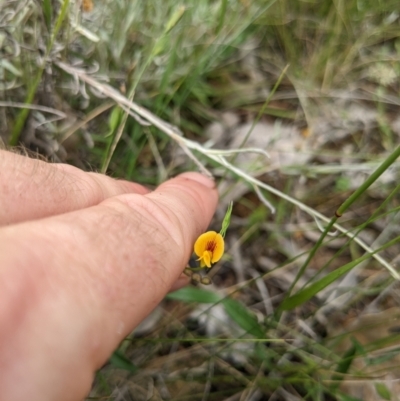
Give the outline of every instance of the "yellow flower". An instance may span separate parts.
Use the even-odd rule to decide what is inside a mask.
[[[203,267],[207,266],[209,269],[211,266],[211,264],[215,263],[220,260],[224,252],[224,240],[221,234],[214,231],[209,231],[199,236],[194,245],[194,251],[199,258],[200,266]]]

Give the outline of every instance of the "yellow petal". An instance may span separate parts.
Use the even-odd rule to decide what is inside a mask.
[[[215,245],[214,249],[212,253],[212,258],[211,262],[214,263],[215,263],[220,260],[224,252],[224,240],[221,234],[218,233],[214,239]]]
[[[208,231],[208,232],[201,234],[196,241],[194,245],[194,251],[197,256],[201,258],[203,255],[204,251],[208,250],[207,249],[207,245],[209,242],[213,242],[217,234],[215,231]]]
[[[211,267],[211,260],[213,255],[212,254],[210,251],[205,251],[202,258],[202,262],[209,268]]]

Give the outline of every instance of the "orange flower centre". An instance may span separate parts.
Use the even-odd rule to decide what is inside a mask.
[[[206,247],[206,251],[214,252],[214,251],[217,246],[216,242],[214,241],[208,241]]]

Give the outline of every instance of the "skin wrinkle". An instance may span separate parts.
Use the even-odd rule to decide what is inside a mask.
[[[175,218],[172,222],[173,226],[179,226],[181,234],[187,230],[186,223],[189,218],[194,229],[194,237],[206,229],[203,222],[205,220],[197,220],[192,217],[196,216],[198,217],[206,215],[204,204],[201,201],[201,194],[198,187],[189,186],[176,183],[168,183],[168,191],[163,190],[161,185],[161,193],[165,191],[165,194],[169,195],[174,193],[175,189],[180,192],[180,199],[183,199],[185,194],[187,199],[182,202],[184,207],[178,203],[174,204],[168,204],[167,207],[175,213],[171,214]],[[190,238],[190,236],[185,235],[179,240],[181,241],[191,248],[195,238]],[[191,180],[181,176],[180,181],[189,181]],[[160,203],[164,203],[162,197],[157,199]],[[189,213],[184,213],[185,209],[190,209]],[[202,213],[195,213],[195,210],[200,210]],[[193,204],[195,200],[196,205],[194,208]]]
[[[102,187],[97,180],[90,176],[82,173],[80,170],[72,170],[68,172],[64,169],[54,168],[54,182],[52,187],[56,189],[54,202],[69,203],[68,208],[72,210],[80,208],[80,205],[86,205],[90,206],[99,203],[106,196]],[[56,196],[64,192],[64,196]],[[68,196],[73,192],[74,196]],[[70,203],[72,198],[73,204],[71,205]]]
[[[171,275],[169,270],[164,262],[154,256],[149,254],[145,258],[143,262],[144,264],[144,278],[143,282],[146,283],[146,286],[142,285],[139,286],[140,295],[146,292],[156,292],[161,288],[163,292],[167,292],[171,286],[171,285],[176,279],[171,278]],[[153,304],[151,310],[159,303],[153,300]]]
[[[135,210],[143,216],[148,216],[151,218],[146,220],[146,224],[150,224],[157,228],[157,234],[160,235],[161,233],[158,227],[162,227],[164,230],[163,237],[168,241],[169,236],[175,243],[166,252],[169,254],[172,250],[175,256],[182,246],[178,244],[187,243],[191,240],[184,233],[185,231],[180,223],[174,213],[169,213],[165,211],[166,209],[160,206],[157,201],[148,197],[144,197],[137,195],[124,195],[118,198],[125,203],[131,210]],[[157,247],[162,242],[157,239]],[[180,264],[185,263],[185,260],[181,259]],[[186,255],[182,255],[184,259]],[[188,255],[187,260],[190,255]]]
[[[75,191],[80,190],[83,198],[84,199],[82,203],[87,204],[96,204],[100,203],[103,199],[107,198],[109,194],[105,187],[102,185],[101,181],[97,180],[95,176],[90,174],[86,176],[79,177],[79,175],[76,176],[77,180],[76,182],[82,183],[82,188],[75,188]],[[89,190],[85,193],[85,188],[89,188]],[[90,180],[86,179],[90,177]],[[88,187],[84,187],[88,185]]]
[[[150,248],[149,254],[154,255],[156,254],[164,257],[156,258],[157,263],[155,265],[159,268],[159,261],[164,260],[166,255],[170,254],[174,247],[170,246],[171,233],[162,226],[165,230],[160,230],[159,220],[154,218],[154,207],[159,207],[149,199],[138,195],[125,195],[124,197],[132,198],[136,202],[126,203],[121,197],[104,201],[102,204],[115,210],[115,203],[120,203],[116,206],[122,209],[121,216],[124,221],[126,221],[127,217],[132,218],[132,213],[134,213],[135,219],[132,219],[132,224],[128,226],[135,230],[134,236],[131,232],[119,232],[122,241],[123,238],[138,238],[145,239],[144,241]],[[152,271],[154,270],[147,267],[146,266],[145,272]],[[150,208],[142,207],[149,204],[151,204]],[[136,234],[139,229],[140,235]],[[154,258],[151,258],[152,263]],[[178,246],[176,243],[176,249]]]
[[[190,230],[193,226],[193,220],[190,222],[186,221],[184,211],[183,213],[181,205],[172,205],[168,206],[172,213],[164,214],[164,219],[159,220],[161,224],[163,224],[166,229],[169,227],[174,227],[173,233],[169,228],[171,235],[175,242],[177,247],[180,246],[177,244],[185,244],[185,248],[190,248],[191,250],[197,232],[201,232],[201,229],[198,228],[198,224],[196,224],[195,230]],[[163,204],[163,202],[161,195],[155,202]],[[193,217],[194,213],[193,213],[188,214]],[[193,231],[190,234],[189,231]],[[186,262],[188,259],[186,257]],[[160,204],[158,207],[160,208]]]
[[[127,304],[126,298],[121,302],[121,292],[123,295],[123,286],[126,281],[125,277],[129,279],[130,271],[129,266],[126,261],[129,260],[130,252],[139,252],[134,243],[129,251],[118,246],[124,238],[132,238],[132,230],[135,228],[141,232],[141,225],[135,223],[139,220],[132,216],[126,214],[120,210],[116,210],[105,205],[102,205],[106,211],[101,214],[98,225],[98,229],[96,235],[102,236],[104,232],[110,232],[115,233],[107,244],[107,248],[106,257],[101,262],[97,269],[97,275],[101,277],[96,286],[96,292],[100,293],[107,308],[111,305],[115,305],[115,301],[119,299],[122,305]],[[118,258],[113,260],[112,255],[114,249],[118,249],[117,254]],[[119,284],[115,287],[108,286],[110,281]],[[123,314],[123,307],[117,309],[121,315]],[[120,266],[127,266],[122,271]],[[96,238],[92,239],[96,242]]]
[[[168,244],[169,233],[162,233],[156,225],[149,219],[145,219],[141,213],[135,210],[132,215],[132,209],[117,199],[113,199],[98,206],[98,215],[102,216],[96,226],[95,235],[92,231],[93,221],[89,221],[84,224],[87,228],[87,235],[91,237],[91,242],[96,242],[96,236],[106,231],[113,233],[112,241],[104,245],[111,251],[102,253],[109,254],[125,238],[130,237],[140,239],[137,245],[133,240],[131,250],[122,249],[118,250],[118,258],[113,264],[119,268],[111,267],[108,259],[88,263],[96,266],[97,283],[88,283],[86,287],[101,295],[105,309],[110,305],[115,305],[117,299],[122,306],[131,302],[120,297],[123,293],[123,287],[127,285],[127,281],[131,275],[131,268],[121,270],[121,266],[126,265],[125,256],[129,258],[133,254],[142,254],[143,244],[146,244],[147,252],[145,256],[142,282],[146,284],[136,283],[135,288],[137,293],[151,291],[148,287],[148,281],[150,277],[154,287],[153,291],[161,286],[166,292],[172,284],[172,279],[169,272],[164,263],[160,264],[159,254],[168,252],[162,244]],[[110,281],[119,284],[114,288],[109,287]],[[83,243],[85,249],[93,246],[89,243]],[[126,307],[120,307],[121,316]],[[132,236],[131,229],[135,229],[135,237]],[[104,213],[99,209],[104,207],[106,209]],[[119,277],[114,277],[116,273]]]
[[[15,173],[18,179],[14,179],[13,181],[5,180],[6,184],[8,181],[10,186],[14,186],[14,191],[17,190],[19,194],[18,199],[27,205],[32,203],[40,205],[40,209],[45,209],[45,203],[50,201],[56,204],[65,203],[68,197],[67,191],[62,183],[67,178],[64,174],[60,174],[59,170],[51,168],[47,163],[36,161],[32,164],[32,160],[24,157],[16,159],[12,159]],[[24,213],[24,208],[22,208],[21,213]],[[40,192],[35,188],[41,188]]]
[[[143,281],[146,285],[138,284],[135,286],[136,290],[136,296],[140,297],[142,293],[158,291],[162,288],[167,292],[175,280],[177,280],[181,272],[179,269],[173,274],[164,262],[169,261],[171,257],[179,256],[179,252],[182,248],[175,242],[174,246],[171,246],[171,239],[175,241],[170,230],[165,229],[164,225],[159,219],[155,218],[160,212],[155,213],[155,210],[161,208],[155,202],[139,195],[125,195],[122,197],[114,198],[104,201],[101,205],[108,207],[114,210],[116,208],[121,210],[121,215],[124,221],[128,221],[126,216],[131,216],[133,210],[135,214],[140,220],[140,225],[133,223],[132,226],[139,229],[144,226],[147,229],[138,234],[136,233],[135,238],[139,238],[145,243],[148,250],[146,260],[140,262],[146,266],[143,266]],[[184,259],[178,260],[172,264],[178,266],[182,265],[182,270],[190,255],[185,257],[181,251]],[[129,238],[130,234],[126,233],[119,229],[118,232],[122,237]],[[140,245],[139,248],[136,253],[140,255]],[[126,280],[120,280],[123,286]],[[152,283],[151,288],[148,287],[150,282]],[[161,210],[164,217],[167,215]],[[135,253],[134,247],[130,250]],[[164,229],[160,231],[160,225]],[[120,241],[114,239],[117,244]],[[148,231],[151,226],[152,230]],[[119,288],[117,292],[119,295]]]

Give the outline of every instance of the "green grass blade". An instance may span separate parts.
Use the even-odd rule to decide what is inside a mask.
[[[46,48],[46,53],[44,59],[44,63],[40,67],[34,80],[33,84],[29,87],[27,95],[25,99],[25,103],[29,105],[32,104],[33,100],[42,77],[45,66],[45,63],[49,55],[59,30],[60,29],[65,18],[69,7],[69,0],[64,0],[61,10],[59,14],[50,40]],[[16,121],[10,136],[9,144],[12,146],[16,146],[18,144],[21,133],[29,113],[29,109],[23,108],[16,117]]]
[[[172,299],[187,302],[208,303],[212,303],[212,304],[220,302],[222,298],[216,293],[198,288],[190,287],[185,287],[177,291],[171,293],[167,295],[167,299]]]
[[[309,255],[297,274],[288,291],[287,296],[289,300],[289,296],[295,285],[302,275],[324,240],[328,233],[334,225],[339,217],[368,189],[396,160],[400,155],[400,146],[394,150],[368,178],[337,210],[334,216],[324,230],[319,239],[310,251]],[[285,304],[285,300],[282,304]]]
[[[110,123],[110,128],[111,136],[106,149],[105,155],[102,166],[100,171],[102,174],[106,174],[109,165],[111,161],[112,156],[121,137],[127,121],[129,114],[126,112],[123,114],[121,109],[117,107],[115,113],[111,116]],[[134,95],[132,95],[129,100],[132,101]],[[116,124],[119,124],[114,128],[112,127]]]
[[[326,276],[308,287],[283,301],[279,308],[281,310],[290,310],[302,304],[310,299],[333,282],[346,273],[351,270],[360,263],[371,256],[367,254],[362,257],[355,260],[337,269],[330,273]]]
[[[171,299],[186,302],[191,302],[216,304],[222,301],[222,303],[228,315],[243,329],[250,334],[257,338],[265,339],[265,332],[261,325],[257,321],[254,315],[243,305],[239,302],[230,298],[223,298],[219,295],[210,291],[192,287],[186,287],[167,295],[167,299]]]
[[[310,299],[318,293],[336,280],[343,275],[365,260],[366,260],[372,256],[372,254],[366,254],[342,266],[329,273],[324,277],[303,290],[300,291],[294,295],[289,297],[283,301],[279,308],[280,311],[286,310],[290,310],[302,304]],[[374,252],[375,253],[387,248],[400,240],[400,235]]]
[[[350,347],[344,354],[341,359],[338,363],[336,371],[332,378],[335,382],[333,386],[334,389],[337,389],[340,384],[341,381],[343,381],[344,376],[349,370],[352,364],[355,357],[358,356],[357,348],[355,344],[353,343]]]
[[[385,384],[386,383],[376,383],[375,386],[375,388],[378,394],[382,399],[390,401],[391,399],[392,401],[392,395],[389,389]]]
[[[187,7],[180,5],[175,11],[167,22],[165,30],[165,34],[169,33],[178,23],[182,17]]]
[[[128,371],[132,373],[136,373],[138,369],[135,365],[120,352],[119,351],[115,351],[110,358],[109,361],[114,367]]]
[[[228,208],[226,212],[223,220],[222,227],[220,233],[222,237],[225,237],[226,231],[228,228],[230,224],[231,215],[233,207],[233,202],[231,201],[228,206]]]
[[[366,190],[391,166],[395,162],[400,155],[400,146],[398,146],[381,164],[368,178],[365,182],[361,185],[357,189],[337,210],[336,214],[339,218]]]
[[[222,0],[221,3],[220,9],[219,16],[218,24],[216,30],[216,34],[218,34],[221,30],[224,25],[226,12],[228,0]]]
[[[294,287],[300,278],[302,276],[308,265],[315,255],[317,251],[322,244],[323,240],[324,240],[328,233],[337,221],[337,217],[335,215],[328,224],[316,243],[315,244],[311,250],[306,260],[299,270],[294,280],[288,290],[287,293],[286,297],[282,304],[282,305],[285,304],[285,301],[290,298],[290,295]]]
[[[227,298],[222,301],[222,303],[228,315],[243,329],[248,333],[259,339],[265,339],[265,331],[262,327],[257,321],[256,317],[241,303],[231,298]]]
[[[46,25],[49,32],[51,31],[51,27],[52,11],[53,13],[52,7],[51,0],[43,0],[43,13]]]

